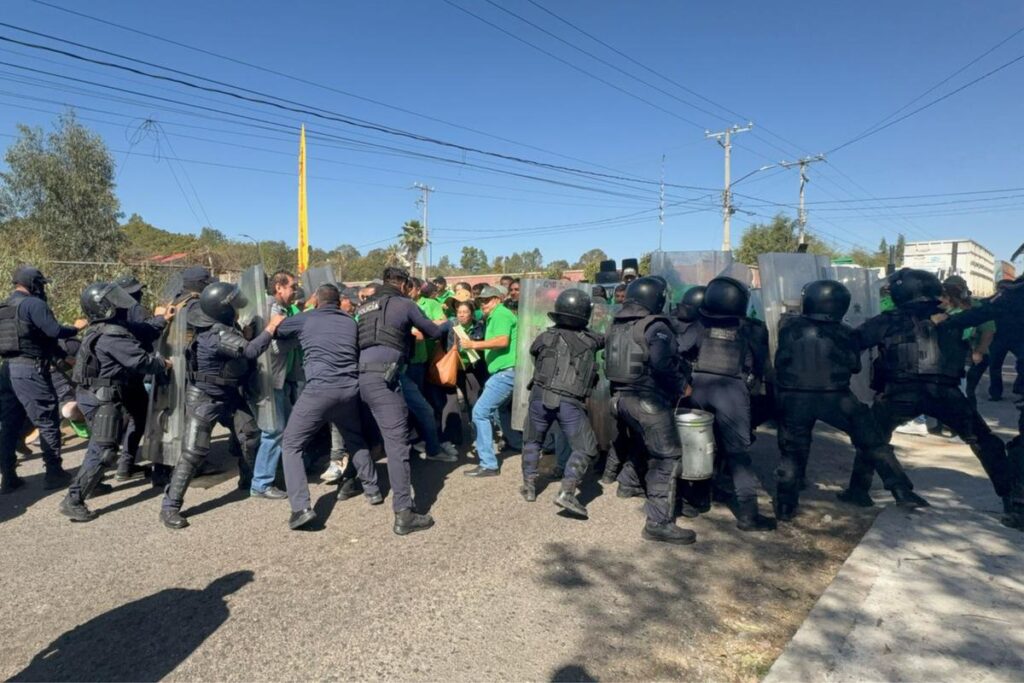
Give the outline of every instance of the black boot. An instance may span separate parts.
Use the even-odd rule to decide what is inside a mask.
[[[758,511],[758,504],[756,496],[737,498],[735,502],[737,522],[737,528],[743,531],[764,531],[776,529],[776,520],[774,519],[762,516]]]
[[[533,479],[524,479],[522,486],[520,488],[520,493],[526,502],[534,502],[537,500],[535,483]]]
[[[901,507],[913,509],[914,508],[926,507],[930,506],[927,500],[915,493],[911,490],[906,488],[898,488],[891,492],[896,503]]]
[[[1004,513],[1000,520],[1003,525],[1012,528],[1019,530],[1024,531],[1024,504],[1015,502],[1008,496],[1003,498],[1004,508]]]
[[[315,512],[312,508],[305,508],[304,510],[292,512],[289,521],[289,526],[291,530],[297,530],[306,526],[307,526],[316,520],[317,516]]]
[[[11,493],[25,485],[25,481],[12,471],[11,473],[0,475],[2,478],[2,483],[0,483],[0,495],[5,495]]]
[[[837,499],[842,502],[861,507],[868,508],[874,506],[874,502],[869,493],[858,489],[847,488],[837,494]]]
[[[337,496],[337,501],[344,501],[360,495],[363,491],[362,483],[356,478],[349,478],[344,481],[339,488]]]
[[[796,501],[776,498],[774,501],[774,513],[777,520],[783,522],[789,522],[793,520],[797,514],[798,509],[798,505]]]
[[[64,488],[68,486],[72,480],[72,476],[65,470],[59,467],[47,468],[44,478],[44,490],[55,490]]]
[[[74,522],[87,522],[96,518],[96,513],[88,509],[79,496],[76,496],[69,492],[62,500],[59,507],[59,511]]]
[[[555,498],[554,504],[573,515],[584,519],[588,519],[588,513],[586,508],[578,500],[573,490],[562,489]]]
[[[196,465],[182,458],[173,469],[166,489],[165,498],[168,505],[162,507],[160,518],[164,525],[170,528],[180,529],[188,526],[188,522],[180,514],[180,510],[183,505],[184,496],[196,471]]]
[[[434,525],[434,519],[429,515],[418,514],[410,509],[406,509],[396,513],[393,529],[394,533],[398,535],[404,535],[428,529]]]
[[[650,541],[663,542],[672,544],[685,545],[694,543],[696,539],[696,533],[691,530],[680,527],[671,522],[662,524],[656,524],[648,521],[645,525],[642,531],[642,538]]]
[[[146,474],[144,468],[139,467],[129,460],[128,462],[119,462],[115,475],[115,479],[120,482],[133,480],[141,478]]]
[[[188,522],[180,513],[180,509],[170,508],[162,508],[159,515],[160,520],[163,525],[171,529],[182,529],[190,525]]]

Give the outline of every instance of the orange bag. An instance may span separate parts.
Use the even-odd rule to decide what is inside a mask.
[[[461,364],[457,344],[452,344],[450,349],[445,353],[442,345],[438,344],[431,360],[426,370],[426,379],[432,384],[446,388],[455,387],[457,382],[457,374]]]

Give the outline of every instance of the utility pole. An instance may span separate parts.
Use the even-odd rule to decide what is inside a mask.
[[[658,250],[662,251],[662,237],[664,222],[664,181],[665,155],[662,155],[661,162],[661,173],[659,195],[659,235]]]
[[[807,173],[807,166],[812,163],[826,160],[823,154],[813,156],[805,157],[793,162],[780,162],[779,166],[787,169],[795,166],[799,166],[799,176],[800,180],[799,191],[798,225],[799,227],[799,245],[804,245],[806,242],[806,231],[807,215],[805,207],[805,187],[809,180]]]
[[[753,123],[749,121],[746,126],[742,127],[735,125],[723,131],[714,133],[705,130],[706,139],[715,139],[723,148],[725,153],[724,174],[724,187],[722,195],[723,207],[723,236],[722,251],[731,251],[731,216],[734,211],[731,201],[731,139],[732,135],[750,131],[753,127]]]
[[[419,189],[422,193],[422,197],[416,201],[421,207],[424,245],[423,250],[426,255],[421,265],[421,279],[427,281],[427,273],[428,265],[431,260],[431,244],[429,239],[428,222],[428,211],[429,195],[435,189],[422,183],[416,182],[411,189]]]

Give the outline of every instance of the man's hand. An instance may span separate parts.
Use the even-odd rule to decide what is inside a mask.
[[[81,330],[88,326],[88,321],[84,318],[79,318],[74,321],[73,325],[76,329]]]
[[[983,362],[985,357],[984,354],[978,351],[974,351],[971,355],[972,363],[977,366]]]
[[[162,315],[168,323],[173,319],[177,312],[177,308],[173,305],[169,305],[164,308],[163,313],[156,315]]]
[[[944,313],[938,313],[931,316],[930,320],[936,325],[940,324],[945,321],[949,319],[949,315]]]
[[[173,367],[173,363],[172,359],[168,358],[165,358],[164,361],[165,369],[170,371]]]
[[[458,339],[460,348],[464,350],[474,350],[476,347],[476,341],[469,339],[462,339]]]
[[[285,320],[287,316],[280,314],[274,314],[270,319],[265,329],[269,334],[274,334],[281,323]]]

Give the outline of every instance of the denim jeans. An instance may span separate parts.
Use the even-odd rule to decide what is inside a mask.
[[[488,379],[479,398],[473,408],[472,419],[476,429],[476,449],[481,468],[499,470],[499,465],[493,446],[492,418],[497,415],[507,440],[518,437],[511,428],[511,411],[501,409],[510,406],[514,388],[515,372],[513,368],[497,372]]]
[[[282,429],[272,432],[262,432],[255,462],[250,490],[261,492],[273,484],[282,454],[282,439],[285,427],[293,407],[291,393],[286,389],[274,389],[274,398],[277,412],[281,417],[280,424]]]
[[[414,420],[421,437],[425,443],[427,456],[433,456],[440,453],[440,443],[437,431],[436,418],[433,409],[420,390],[415,377],[409,377],[408,370],[400,375],[401,390],[409,410]],[[413,370],[414,375],[418,370]]]

